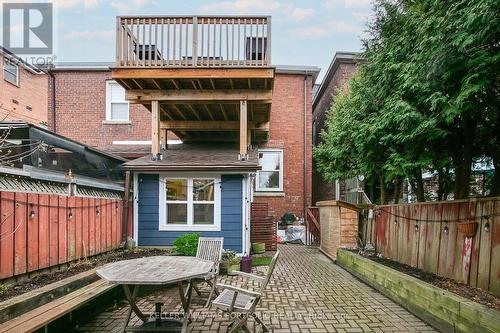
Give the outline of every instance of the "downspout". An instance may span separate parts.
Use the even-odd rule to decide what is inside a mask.
[[[303,171],[304,173],[303,177],[304,181],[303,192],[303,211],[304,223],[306,218],[307,200],[307,144],[307,88],[308,72],[307,69],[304,78],[304,155],[303,159],[304,163]]]
[[[56,103],[55,85],[56,83],[54,74],[52,72],[53,65],[51,65],[48,69],[48,73],[51,79],[51,107],[52,125],[51,123],[52,130],[55,134],[57,132],[56,127],[56,107],[55,103]]]

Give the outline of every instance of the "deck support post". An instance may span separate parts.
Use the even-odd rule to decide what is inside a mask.
[[[152,142],[151,150],[153,159],[157,159],[159,157],[160,151],[160,114],[159,101],[155,100],[157,101],[152,101],[152,106],[151,110],[152,116],[152,134],[151,138]]]
[[[247,160],[248,139],[248,135],[247,130],[248,132],[247,117],[247,101],[245,100],[241,100],[240,103],[240,146],[239,159],[242,160]]]

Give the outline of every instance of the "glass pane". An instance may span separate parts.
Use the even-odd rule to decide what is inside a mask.
[[[111,103],[111,119],[114,120],[128,120],[128,104],[126,103]]]
[[[187,201],[187,180],[185,179],[169,179],[171,180],[166,180],[167,198],[167,200],[180,201]]]
[[[263,152],[259,153],[259,165],[262,166],[262,170],[266,171],[279,170],[280,170],[280,153],[278,152]]]
[[[193,224],[214,224],[214,204],[194,204]]]
[[[110,93],[111,101],[117,102],[124,101],[125,101],[125,91],[123,87],[116,83],[110,83]]]
[[[214,180],[212,179],[194,179],[193,182],[193,200],[196,201],[214,201]]]
[[[273,172],[259,171],[259,188],[279,189],[279,172],[275,171]]]
[[[167,215],[167,223],[170,224],[187,224],[187,204],[172,204],[170,203],[166,205]]]
[[[8,72],[9,71],[4,71],[4,79],[9,82],[16,84],[17,84],[17,79],[16,75],[13,74]]]

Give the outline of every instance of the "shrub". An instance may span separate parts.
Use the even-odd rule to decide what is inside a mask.
[[[200,236],[200,234],[196,233],[188,233],[178,238],[174,241],[175,251],[178,253],[188,256],[195,256],[196,254],[198,244],[198,240]]]

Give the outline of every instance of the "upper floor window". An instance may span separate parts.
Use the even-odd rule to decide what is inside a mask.
[[[160,192],[164,193],[159,196],[165,200],[160,208],[160,230],[193,230],[206,231],[211,230],[215,231],[220,229],[220,178],[216,177],[212,178],[194,177],[179,178],[175,177],[160,178]]]
[[[116,81],[107,81],[106,88],[106,120],[111,121],[129,121],[129,102],[125,100],[125,89],[119,85]]]
[[[256,183],[256,191],[283,191],[283,151],[279,149],[264,149],[259,151],[259,164],[262,169],[257,172]]]
[[[4,80],[13,84],[18,85],[19,85],[19,66],[9,59],[5,57],[4,56],[3,65],[3,72]]]

